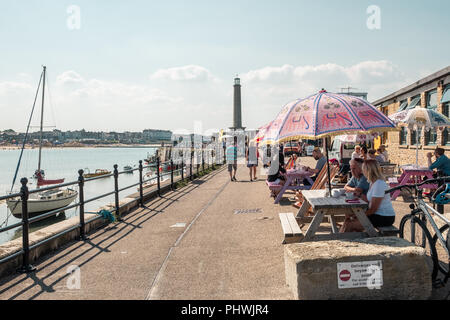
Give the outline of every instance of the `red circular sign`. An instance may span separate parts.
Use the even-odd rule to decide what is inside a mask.
[[[347,270],[342,270],[339,275],[339,277],[341,280],[342,281],[346,281],[350,280],[351,276],[351,273]]]

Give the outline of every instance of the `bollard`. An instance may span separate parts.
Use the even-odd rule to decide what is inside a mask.
[[[160,170],[160,157],[158,156],[156,160],[157,160],[157,171],[156,169],[157,173],[157,192],[158,196],[161,196],[160,191],[160,173],[159,168]]]
[[[29,232],[28,207],[28,203],[29,191],[27,186],[28,180],[27,178],[22,178],[20,181],[22,185],[20,193],[21,193],[22,209],[22,214],[23,232],[22,236],[23,248],[23,261],[22,266],[19,270],[19,272],[24,273],[29,273],[35,271],[36,268],[29,263],[30,250],[29,247]]]
[[[174,174],[173,161],[171,158],[170,162],[171,170],[171,190],[173,190]]]
[[[79,190],[79,194],[80,222],[80,240],[84,241],[88,239],[85,234],[85,220],[84,213],[85,215],[84,206],[84,175],[83,177],[84,172],[81,168],[78,172],[79,173],[78,182]]]
[[[114,178],[115,196],[115,200],[116,216],[118,221],[122,221],[120,214],[119,207],[119,200],[118,175],[118,165],[116,164],[112,167],[114,167]]]
[[[139,160],[139,182],[140,186],[139,190],[140,194],[140,198],[139,203],[140,201],[140,207],[144,207],[143,200],[143,169],[142,160]]]

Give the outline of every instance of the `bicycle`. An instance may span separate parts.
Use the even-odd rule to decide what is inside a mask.
[[[433,286],[437,287],[447,283],[450,276],[450,220],[449,220],[424,201],[424,197],[422,191],[419,187],[424,184],[450,182],[450,176],[427,180],[417,184],[409,184],[393,187],[384,193],[390,193],[394,191],[406,188],[412,193],[411,188],[416,191],[416,197],[413,196],[414,204],[410,204],[411,213],[402,218],[399,229],[401,238],[409,237],[410,242],[425,249],[427,254],[431,257],[432,278]],[[449,200],[445,203],[450,203],[450,187],[444,184],[436,190],[433,195],[431,201],[436,202],[436,196]],[[433,216],[433,215],[439,218],[444,224],[439,228]],[[444,281],[437,279],[438,271],[444,274]],[[434,236],[432,236],[427,226],[428,222],[434,231]]]

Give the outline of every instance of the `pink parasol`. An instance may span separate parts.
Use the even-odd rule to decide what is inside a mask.
[[[279,114],[267,129],[264,137],[262,143],[280,143],[285,141],[304,138],[311,139],[317,139],[325,137],[346,134],[367,134],[373,132],[381,132],[393,130],[397,130],[393,121],[366,101],[358,97],[342,94],[330,93],[323,89],[318,93],[310,96],[304,99],[298,99],[285,105]],[[325,145],[327,160],[329,185],[331,194],[331,188],[328,155],[328,139],[325,139]]]
[[[276,118],[272,121],[271,125],[267,128],[263,143],[272,143],[276,142],[280,143],[285,141],[304,138],[311,139],[317,139],[328,136],[347,134],[366,134],[372,132],[380,132],[392,130],[396,130],[394,122],[366,101],[360,98],[343,94],[329,93],[323,90],[316,94],[303,99],[299,99],[286,104]]]

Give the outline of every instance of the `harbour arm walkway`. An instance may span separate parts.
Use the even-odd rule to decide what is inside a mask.
[[[0,280],[0,299],[111,299],[115,300],[142,299],[293,299],[285,282],[282,237],[278,215],[281,206],[274,205],[264,181],[266,177],[260,176],[258,181],[250,182],[247,167],[239,166],[237,176],[238,182],[231,182],[225,166],[207,176],[201,177],[185,187],[169,192],[124,216],[123,221],[109,225],[90,234],[88,242],[74,241],[52,253],[41,258],[35,263],[36,273],[27,274],[14,274]],[[70,274],[74,267],[79,267],[79,284],[75,277],[77,272]],[[286,209],[292,211],[292,207],[287,205]]]
[[[250,182],[247,167],[239,165],[237,175],[237,182],[231,182],[225,166],[192,182],[186,186],[170,192],[145,204],[145,208],[138,208],[124,216],[121,222],[110,224],[90,234],[88,241],[73,241],[54,252],[42,257],[34,264],[38,268],[34,274],[13,274],[0,280],[0,299],[69,299],[153,300],[240,299],[251,300],[270,299],[294,299],[285,281],[283,236],[278,216],[280,212],[296,212],[288,198],[294,195],[288,192],[277,206],[269,195],[261,165],[258,170],[258,181]],[[397,214],[395,225],[398,227],[401,217],[409,212],[408,204],[400,197],[393,203]],[[450,299],[450,284],[443,288],[433,291],[432,299]],[[302,164],[313,166],[315,160],[311,158],[302,158]],[[69,273],[73,269],[79,267],[79,272]]]

